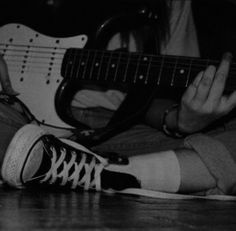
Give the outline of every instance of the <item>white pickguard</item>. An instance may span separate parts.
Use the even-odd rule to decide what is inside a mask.
[[[43,35],[21,24],[8,24],[0,28],[0,53],[3,54],[5,60],[8,66],[11,81],[14,89],[21,94],[18,96],[28,107],[34,116],[40,121],[44,123],[59,127],[69,128],[72,127],[61,120],[56,113],[54,99],[56,91],[63,78],[61,77],[60,72],[63,57],[66,50],[71,47],[76,48],[83,48],[87,41],[87,36],[83,35],[67,38],[55,38]]]

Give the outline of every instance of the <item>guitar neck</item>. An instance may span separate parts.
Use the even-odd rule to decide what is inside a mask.
[[[153,85],[170,87],[185,88],[189,85],[200,71],[205,70],[206,67],[210,65],[219,65],[219,61],[213,60],[179,56],[159,55],[149,55],[141,53],[131,53],[116,51],[90,50],[88,49],[68,49],[64,57],[61,74],[67,78],[78,80],[97,81],[100,83],[108,83],[112,84],[119,83],[138,84]],[[232,63],[228,78],[225,91],[233,91],[236,87],[236,81],[233,77],[235,74],[235,63]]]

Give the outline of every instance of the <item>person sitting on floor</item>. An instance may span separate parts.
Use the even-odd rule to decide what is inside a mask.
[[[0,150],[2,166],[1,175],[4,182],[16,188],[34,187],[48,185],[60,187],[67,186],[74,189],[79,188],[87,190],[106,191],[110,189],[121,192],[131,188],[135,193],[138,189],[145,195],[149,190],[173,193],[182,193],[206,195],[217,194],[236,194],[236,172],[236,153],[234,119],[226,120],[218,126],[214,126],[209,132],[203,130],[231,112],[236,104],[236,93],[234,92],[227,96],[223,94],[226,80],[229,72],[232,55],[226,52],[218,68],[211,65],[199,73],[183,94],[179,103],[172,100],[155,98],[148,109],[145,118],[145,124],[135,126],[95,147],[90,150],[69,138],[72,134],[62,130],[59,138],[53,135],[54,131],[48,133],[42,127],[29,122],[15,105],[9,105],[5,102],[0,103],[0,115],[1,131]],[[169,30],[165,30],[166,36],[162,36],[163,40],[160,47],[161,54],[178,55],[197,57],[199,53],[196,34],[191,9],[191,2],[187,0],[183,1],[158,0],[155,4],[160,3],[165,6],[166,14],[164,20],[168,20]],[[121,43],[122,36],[116,34],[108,44],[108,49],[118,48]],[[128,41],[128,48],[138,48],[134,46],[140,37],[136,38],[137,33],[132,32]],[[123,155],[115,159],[103,157],[101,152],[114,151]],[[4,71],[0,71],[2,80],[6,78],[6,66],[3,59],[1,61]],[[177,133],[184,136],[176,138]],[[162,130],[164,124],[166,129]]]

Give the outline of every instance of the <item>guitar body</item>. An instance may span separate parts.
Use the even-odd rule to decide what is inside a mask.
[[[188,86],[199,71],[204,70],[209,64],[218,65],[219,61],[202,60],[198,58],[150,54],[150,50],[145,50],[141,52],[106,51],[106,47],[110,38],[125,27],[130,30],[133,26],[150,25],[157,19],[156,14],[143,7],[131,13],[116,15],[103,23],[98,29],[93,37],[89,38],[85,35],[68,38],[55,38],[43,35],[23,25],[17,24],[9,24],[0,28],[0,52],[4,57],[8,67],[11,80],[14,90],[20,93],[18,98],[24,102],[39,122],[60,128],[76,128],[78,132],[78,138],[81,143],[91,145],[96,144],[116,134],[137,122],[142,116],[155,94],[157,88],[161,86],[180,89],[184,89]],[[110,118],[106,126],[97,128],[89,126],[73,115],[71,104],[76,93],[84,89],[105,91],[109,89],[124,90],[127,96]],[[226,85],[229,91],[234,89],[234,84],[230,82]],[[228,76],[236,76],[231,71]],[[227,78],[233,82],[235,78]],[[93,131],[83,133],[85,131]]]
[[[18,98],[24,103],[39,122],[52,126],[63,128],[69,128],[90,129],[92,128],[82,123],[76,118],[73,117],[71,110],[71,102],[76,92],[85,88],[93,87],[99,84],[99,89],[103,88],[109,89],[109,84],[96,83],[94,84],[85,80],[78,81],[70,78],[68,75],[60,75],[63,71],[63,63],[66,58],[66,51],[71,48],[76,49],[89,48],[105,50],[109,40],[113,35],[119,32],[124,28],[129,29],[152,21],[154,16],[149,10],[139,6],[136,10],[115,15],[107,20],[99,27],[93,37],[88,38],[85,34],[68,38],[55,38],[41,34],[21,24],[8,24],[0,28],[0,52],[7,64],[8,69],[11,82],[14,90],[19,93]],[[145,87],[131,87],[127,98],[112,118],[104,132],[118,130],[123,126],[133,123],[137,115],[137,110],[146,101],[150,94],[146,94],[148,97],[145,96]]]
[[[71,47],[83,48],[87,41],[87,36],[83,35],[67,38],[55,38],[43,35],[23,25],[17,24],[8,24],[0,28],[0,52],[3,56],[7,64],[11,82],[15,90],[21,94],[17,97],[25,103],[32,113],[40,122],[59,127],[64,127],[68,128],[72,126],[63,121],[58,115],[55,108],[55,98],[56,92],[63,79],[61,75],[61,65],[65,51]]]

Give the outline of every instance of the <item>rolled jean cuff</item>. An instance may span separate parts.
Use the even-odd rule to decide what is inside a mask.
[[[187,148],[193,149],[199,156],[208,169],[216,181],[216,188],[208,190],[205,194],[233,194],[233,189],[236,184],[236,164],[234,160],[229,151],[224,144],[220,142],[220,141],[206,135],[200,134],[196,134],[188,137],[184,140],[184,146]]]

